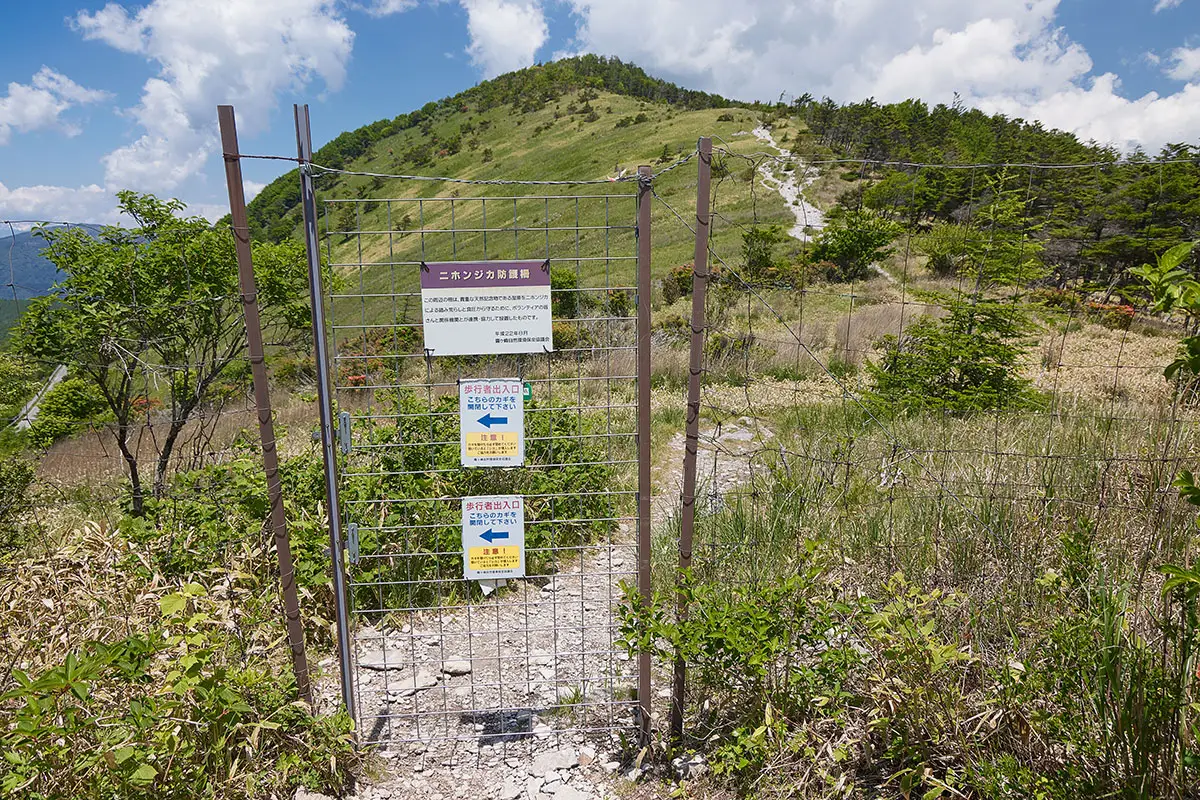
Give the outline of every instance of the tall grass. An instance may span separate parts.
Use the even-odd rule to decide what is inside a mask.
[[[1056,797],[1182,797],[1198,789],[1197,752],[1194,594],[1164,583],[1163,564],[1187,562],[1194,551],[1195,516],[1170,483],[1198,445],[1193,411],[1165,406],[1138,418],[1127,405],[1064,402],[1051,413],[875,418],[853,403],[796,406],[771,421],[779,441],[745,455],[748,482],[736,487],[702,487],[689,589],[694,600],[690,623],[679,627],[663,616],[659,640],[686,648],[702,666],[717,654],[722,669],[696,668],[690,686],[689,729],[723,776],[748,793],[822,797],[844,790],[905,796]],[[731,618],[785,620],[784,650],[749,656],[712,621]],[[797,679],[823,704],[813,719],[780,711],[794,703]],[[736,701],[713,703],[759,668],[772,677]],[[665,560],[674,543],[674,526],[660,532],[657,550]],[[675,575],[660,567],[655,586],[669,598]],[[843,666],[831,672],[827,663],[835,643]]]

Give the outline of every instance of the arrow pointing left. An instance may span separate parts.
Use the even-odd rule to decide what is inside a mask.
[[[497,532],[489,528],[489,529],[482,534],[480,534],[480,538],[486,541],[490,544],[494,543],[498,539],[509,539],[509,532]]]

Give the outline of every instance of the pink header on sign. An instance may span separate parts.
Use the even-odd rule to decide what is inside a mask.
[[[421,289],[460,288],[519,288],[550,285],[549,260],[536,261],[439,262],[424,263],[421,270]]]

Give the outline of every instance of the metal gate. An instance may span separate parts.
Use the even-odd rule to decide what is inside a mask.
[[[339,621],[345,703],[355,717],[361,743],[468,741],[483,746],[555,737],[566,732],[630,732],[647,723],[648,672],[618,644],[617,609],[623,598],[620,583],[649,586],[648,307],[649,244],[647,182],[585,187],[593,193],[564,194],[555,186],[489,185],[422,186],[418,196],[387,199],[322,199],[318,222],[328,285],[324,292],[327,340],[316,344],[319,363],[325,356],[332,390],[323,402],[333,506],[334,565],[344,606]],[[535,354],[439,356],[424,348],[420,279],[422,266],[435,262],[501,262],[541,261],[551,273],[554,347]],[[507,469],[465,468],[459,464],[459,383],[465,380],[514,378],[524,386],[525,466]],[[524,499],[525,577],[507,581],[466,581],[460,537],[464,498],[517,494]],[[336,193],[366,177],[340,173]]]

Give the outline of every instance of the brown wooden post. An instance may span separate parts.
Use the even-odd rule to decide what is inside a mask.
[[[234,111],[231,105],[218,106],[218,111],[239,277],[256,406],[263,451],[263,460],[270,505],[270,523],[277,553],[287,632],[298,693],[312,707],[313,700],[291,550],[278,471],[278,459],[257,296]]]
[[[651,286],[651,166],[640,166],[637,208],[637,411],[638,473],[637,507],[638,519],[637,544],[638,566],[638,589],[643,609],[648,609],[651,601],[651,492]],[[651,726],[651,652],[644,648],[638,655],[638,706],[640,714],[640,733],[643,746],[649,745]]]
[[[681,624],[687,619],[688,607],[680,585],[685,572],[691,566],[694,532],[700,411],[704,334],[706,323],[706,291],[710,275],[707,267],[710,224],[710,198],[712,142],[708,137],[699,139],[699,155],[691,323],[691,329],[685,451],[684,455],[677,588],[677,619]],[[678,651],[675,658],[670,727],[672,739],[677,743],[682,743],[687,663]]]

